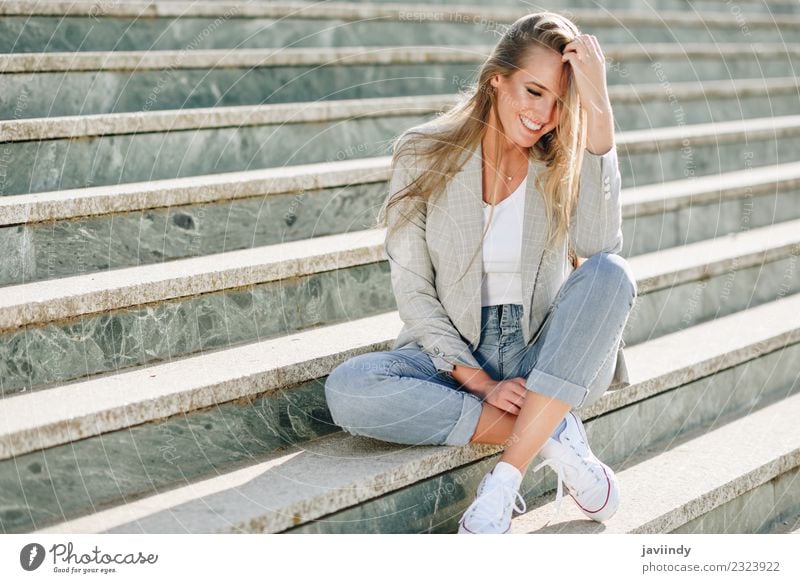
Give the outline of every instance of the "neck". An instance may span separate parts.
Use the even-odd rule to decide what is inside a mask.
[[[496,114],[492,108],[487,124],[487,128],[482,139],[482,147],[486,157],[492,160],[497,151],[498,145],[502,152],[503,166],[519,164],[523,159],[527,159],[529,152],[529,148],[520,146],[508,139],[498,126]]]

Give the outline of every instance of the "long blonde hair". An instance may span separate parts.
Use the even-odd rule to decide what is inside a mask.
[[[581,33],[571,20],[554,12],[544,11],[525,15],[509,26],[481,68],[477,83],[459,94],[456,105],[436,118],[405,131],[393,142],[392,173],[400,156],[411,155],[419,167],[421,161],[434,171],[421,172],[398,192],[390,193],[379,213],[376,227],[388,227],[387,239],[393,231],[387,220],[387,210],[406,198],[414,197],[426,200],[445,189],[448,182],[463,166],[468,156],[483,138],[491,110],[497,107],[497,96],[490,81],[496,75],[509,76],[521,69],[534,46],[549,47],[561,54],[565,46]],[[571,68],[567,67],[566,96],[556,104],[557,127],[543,136],[529,150],[529,158],[541,162],[543,166],[536,176],[536,186],[544,195],[548,229],[546,250],[566,236],[572,211],[577,201],[580,172],[586,140],[586,114],[581,107]],[[497,148],[493,168],[500,168],[503,148]],[[482,240],[487,233],[495,205],[494,199]],[[574,267],[578,264],[574,253],[570,248],[570,258]],[[497,171],[495,174],[492,192],[497,190]],[[473,256],[470,265],[479,251],[479,247]],[[496,115],[501,131],[502,124]]]

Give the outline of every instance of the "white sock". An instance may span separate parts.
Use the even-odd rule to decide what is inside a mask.
[[[513,485],[518,490],[523,477],[518,468],[512,464],[500,460],[492,472],[492,474],[500,479]]]

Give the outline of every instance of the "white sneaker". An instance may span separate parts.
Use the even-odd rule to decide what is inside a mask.
[[[602,522],[611,518],[617,510],[620,498],[618,481],[612,469],[601,462],[591,451],[585,429],[580,419],[572,411],[566,415],[566,426],[557,438],[549,437],[540,453],[545,460],[534,468],[535,471],[548,464],[558,473],[558,482],[556,500],[556,509],[552,521],[558,513],[563,495],[562,483],[566,483],[569,493],[586,516],[598,522]]]
[[[494,475],[493,470],[484,476],[477,489],[477,497],[467,509],[459,522],[459,534],[494,533],[504,534],[510,531],[512,512],[515,508],[519,513],[524,513],[526,509],[526,504],[519,492],[511,483]],[[521,508],[516,505],[517,497],[522,504]]]

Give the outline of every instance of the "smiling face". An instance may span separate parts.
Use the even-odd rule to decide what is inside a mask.
[[[566,71],[566,64],[562,62],[562,55],[553,49],[536,46],[530,50],[522,68],[516,71],[508,78],[498,74],[489,81],[497,91],[497,113],[504,128],[506,138],[522,148],[532,147],[543,136],[555,128],[558,122],[556,107],[557,101],[564,98],[567,84]]]

